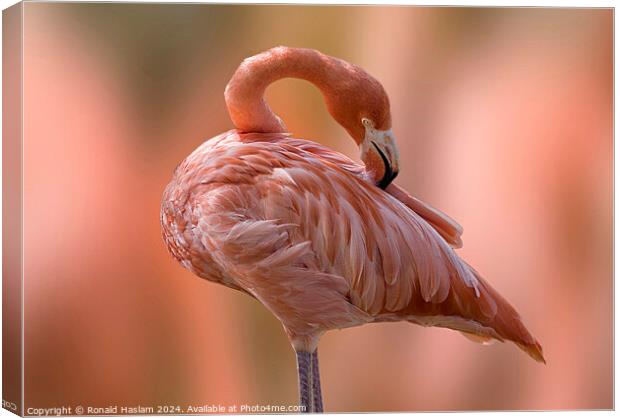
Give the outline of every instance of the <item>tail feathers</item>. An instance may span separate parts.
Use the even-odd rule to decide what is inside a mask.
[[[511,341],[537,362],[546,364],[546,361],[544,357],[542,348],[539,342],[535,340],[532,342],[524,342],[508,338],[501,338],[461,331],[461,334],[468,339],[476,343],[484,345],[490,345],[497,341],[503,342],[507,340]]]
[[[524,325],[517,311],[512,307],[508,301],[504,298],[472,269],[481,284],[494,300],[497,306],[497,312],[495,316],[483,322],[485,326],[493,329],[501,339],[510,341],[514,343],[536,361],[546,364],[541,345],[531,334]]]
[[[520,316],[507,300],[503,297],[492,287],[472,268],[468,266],[477,279],[477,290],[475,293],[470,287],[466,287],[462,281],[452,281],[452,288],[448,298],[442,304],[425,304],[427,311],[423,311],[418,307],[417,315],[408,321],[425,326],[436,326],[448,328],[461,332],[466,338],[482,344],[488,344],[494,341],[509,341],[514,343],[537,362],[546,363],[540,343],[532,336],[523,323]]]
[[[536,341],[532,344],[526,345],[519,343],[517,343],[518,346],[535,360],[544,364],[546,364],[546,361],[544,357],[541,345]]]

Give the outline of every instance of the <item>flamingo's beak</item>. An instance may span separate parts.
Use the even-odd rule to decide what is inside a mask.
[[[366,135],[361,147],[362,153],[362,158],[366,164],[367,170],[373,182],[380,188],[385,189],[397,176],[399,172],[399,156],[394,137],[391,130],[378,130],[371,128],[366,128]]]
[[[395,162],[393,157],[391,160],[387,155],[394,155],[394,153],[380,147],[373,141],[372,144],[375,148],[381,158],[384,165],[384,173],[382,178],[378,181],[377,186],[384,190],[399,174],[397,156]]]

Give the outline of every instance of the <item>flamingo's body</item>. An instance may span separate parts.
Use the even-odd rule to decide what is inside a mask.
[[[408,321],[421,325],[452,328],[481,341],[493,339],[513,341],[539,362],[543,360],[541,347],[523,325],[517,312],[476,271],[458,257],[453,248],[461,247],[461,228],[454,221],[390,183],[397,172],[397,154],[390,129],[389,106],[379,83],[360,69],[314,51],[279,47],[245,61],[227,87],[227,105],[237,128],[206,141],[178,166],[164,194],[162,205],[162,224],[164,239],[171,253],[187,268],[200,277],[246,292],[261,301],[282,323],[299,358],[301,401],[312,411],[322,410],[316,352],[319,337],[327,330],[356,326],[371,322]],[[261,98],[267,84],[286,76],[305,78],[322,88],[330,111],[360,145],[365,166],[319,144],[287,135],[281,121],[273,114]],[[355,94],[347,90],[347,83],[371,91]]]

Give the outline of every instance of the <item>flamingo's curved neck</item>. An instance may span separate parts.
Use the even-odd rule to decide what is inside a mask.
[[[297,48],[277,47],[256,56],[246,59],[237,70],[226,87],[225,96],[226,102],[230,116],[236,128],[242,132],[251,132],[272,133],[287,132],[284,124],[270,108],[263,98],[264,91],[272,83],[280,79],[289,77],[307,80],[317,86],[329,100],[330,95],[336,94],[332,85],[337,79],[346,77],[348,63],[325,55],[314,50]]]

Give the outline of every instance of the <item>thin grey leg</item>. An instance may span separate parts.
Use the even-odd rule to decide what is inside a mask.
[[[312,382],[313,396],[314,412],[321,413],[323,412],[323,405],[321,389],[319,368],[318,353],[318,349],[312,353]]]
[[[301,406],[305,407],[305,412],[314,412],[312,385],[312,355],[308,352],[296,352],[299,383],[299,402]]]

